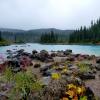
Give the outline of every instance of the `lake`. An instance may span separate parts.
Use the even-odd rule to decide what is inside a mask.
[[[7,46],[1,46],[0,49],[0,55],[6,55],[6,50],[10,50],[15,51],[21,49],[23,49],[27,52],[31,53],[33,49],[34,51],[34,49],[38,51],[39,51],[44,49],[48,51],[54,50],[52,51],[63,50],[70,49],[74,52],[73,53],[77,54],[76,53],[86,54],[100,56],[100,45],[45,45],[47,44],[43,45],[45,44],[31,43],[26,43],[28,44],[23,44],[17,45],[19,44]]]

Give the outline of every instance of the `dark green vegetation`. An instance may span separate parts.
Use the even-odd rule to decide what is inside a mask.
[[[0,32],[0,46],[10,45],[9,44],[9,42],[3,39],[1,34],[1,30]]]
[[[99,19],[95,22],[92,21],[91,24],[91,26],[87,28],[86,26],[82,27],[81,28],[74,31],[72,30],[61,30],[52,28],[46,29],[38,29],[26,31],[22,30],[10,29],[0,29],[1,31],[1,33],[0,33],[3,39],[11,42],[12,43],[29,43],[27,42],[36,43],[67,43],[67,44],[69,43],[74,44],[72,43],[81,44],[100,44],[100,19]],[[2,44],[4,45],[5,44],[3,40],[2,43],[0,41],[0,44]]]
[[[100,42],[100,19],[99,19],[95,22],[92,21],[91,24],[92,25],[88,28],[86,28],[86,26],[79,28],[81,29],[75,30],[71,35],[70,33],[69,43],[84,43],[82,44],[86,43],[90,44],[88,43],[93,44],[99,44]]]
[[[32,92],[37,92],[41,90],[42,88],[42,86],[40,82],[36,79],[34,73],[33,75],[32,71],[28,70],[26,72],[22,72],[14,73],[12,72],[11,68],[6,68],[6,69],[3,75],[1,77],[0,75],[0,80],[5,83],[8,84],[10,84],[12,86],[9,91],[7,95],[9,95],[6,97],[10,98],[6,100],[31,100],[27,98],[30,96],[31,98]],[[2,99],[0,98],[0,100],[4,100]]]
[[[47,28],[49,29],[38,29],[26,31],[22,30],[10,29],[0,29],[2,33],[2,36],[4,39],[14,43],[25,43],[29,42],[34,43],[38,43],[41,41],[41,42],[41,43],[45,41],[46,43],[53,42],[55,43],[56,42],[55,39],[48,41],[50,40],[47,41],[43,40],[42,42],[41,40],[41,38],[44,38],[42,37],[46,35],[44,34],[48,34],[48,37],[50,32],[51,34],[51,30],[55,35],[56,33],[57,39],[58,37],[57,42],[59,41],[59,44],[61,42],[65,43],[63,42],[68,41],[69,37],[69,34],[73,32],[73,30],[62,30],[51,28]]]
[[[56,43],[58,40],[58,35],[56,34],[52,31],[48,34],[46,33],[41,35],[41,37],[40,42],[43,43]]]

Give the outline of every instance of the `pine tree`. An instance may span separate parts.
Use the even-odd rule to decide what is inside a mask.
[[[91,26],[88,28],[85,27],[87,26],[82,27],[78,30],[76,30],[71,34],[69,39],[69,43],[100,43],[100,19],[99,19],[95,22],[91,21]]]
[[[58,37],[57,34],[56,34],[52,31],[49,33],[45,33],[41,35],[40,42],[43,43],[56,43],[58,41]]]

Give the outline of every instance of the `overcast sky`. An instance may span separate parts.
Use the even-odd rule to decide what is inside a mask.
[[[50,28],[67,29],[75,29],[81,26],[81,25],[84,26],[84,25],[89,26],[91,20],[95,20],[100,17],[100,0],[0,0],[0,27],[3,28],[9,28],[26,29],[24,30],[31,29],[46,28]]]

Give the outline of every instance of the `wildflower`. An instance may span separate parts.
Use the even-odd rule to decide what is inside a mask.
[[[61,73],[66,73],[68,71],[66,70],[68,69],[64,68]]]
[[[77,87],[77,94],[82,94],[85,90],[85,89],[82,85],[81,87]]]
[[[75,95],[74,91],[70,90],[69,90],[65,93],[68,94],[70,98],[73,98],[74,94]]]
[[[76,86],[73,84],[69,84],[68,87],[68,89],[72,89],[72,88],[76,89]]]
[[[52,73],[51,77],[53,78],[51,79],[59,79],[60,78],[60,74],[56,73]]]

